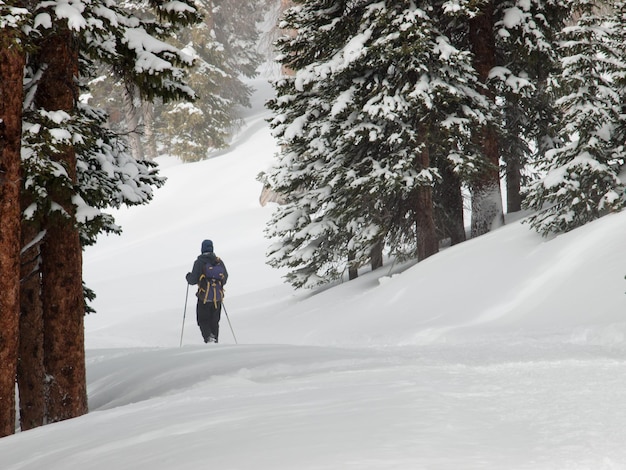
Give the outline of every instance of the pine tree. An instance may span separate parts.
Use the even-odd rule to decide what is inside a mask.
[[[512,0],[498,3],[496,9],[495,33],[498,64],[490,73],[490,83],[497,97],[503,123],[501,137],[500,153],[505,166],[505,178],[507,190],[507,213],[518,211],[522,208],[522,187],[527,184],[532,173],[527,168],[538,156],[555,147],[555,130],[558,114],[548,87],[550,78],[559,73],[560,65],[558,54],[558,36],[571,12],[571,0],[532,1]]]
[[[87,411],[84,359],[83,316],[87,309],[86,302],[94,294],[82,284],[82,247],[94,242],[99,232],[120,232],[112,217],[104,212],[105,208],[145,203],[152,198],[152,188],[163,184],[153,163],[133,160],[128,154],[126,144],[106,127],[106,113],[78,102],[80,87],[86,86],[97,63],[109,64],[128,83],[135,86],[143,100],[193,98],[193,92],[184,82],[184,69],[192,64],[190,57],[162,40],[175,32],[178,26],[190,24],[197,20],[195,9],[185,2],[150,1],[156,20],[137,18],[109,1],[74,4],[75,10],[56,8],[55,2],[43,2],[35,6],[38,32],[27,39],[33,52],[27,65],[23,145],[24,192],[22,196],[24,221],[25,247],[41,247],[40,272],[27,269],[30,259],[24,259],[25,283],[23,305],[33,310],[26,313],[32,321],[23,325],[39,325],[38,310],[41,305],[43,324],[43,359],[46,377],[45,402],[33,395],[27,402],[36,407],[42,403],[47,413],[45,420],[51,422],[79,415]],[[20,383],[25,385],[41,380],[41,361],[36,357],[27,369],[20,370]],[[40,351],[40,334],[23,335],[20,347],[24,353]],[[31,409],[23,417],[27,427],[40,424],[41,410]],[[24,249],[24,256],[30,256],[30,250]]]
[[[623,103],[626,103],[626,6],[626,2],[619,0],[612,3],[612,10],[611,33],[609,39],[611,43],[610,48],[616,55],[616,60],[613,66],[612,78],[615,90],[619,96],[618,100],[622,105],[622,113],[619,121],[616,125],[615,134],[615,139],[617,143],[622,143],[626,145],[626,117],[624,111]]]
[[[624,185],[618,176],[625,159],[623,133],[618,130],[623,123],[620,95],[616,88],[616,78],[624,74],[623,43],[614,43],[615,19],[596,16],[592,3],[580,2],[581,15],[576,24],[563,30],[563,72],[558,83],[562,94],[557,103],[563,115],[563,121],[560,136],[563,142],[561,146],[547,153],[545,159],[541,161],[545,176],[530,187],[527,205],[539,212],[528,219],[529,223],[538,231],[544,235],[569,231],[612,211],[620,210],[624,205]]]
[[[277,83],[278,97],[269,103],[276,115],[271,124],[284,149],[277,165],[264,176],[272,189],[286,195],[287,204],[278,209],[268,228],[268,235],[279,240],[270,249],[270,265],[293,268],[286,278],[296,286],[313,286],[339,277],[344,270],[364,265],[372,256],[372,249],[386,245],[398,256],[416,256],[421,259],[437,251],[432,208],[432,187],[439,175],[430,162],[435,159],[450,161],[456,172],[474,173],[478,159],[470,138],[472,127],[485,123],[485,100],[476,92],[477,82],[468,54],[454,48],[439,29],[428,3],[418,8],[410,1],[366,2],[304,2],[287,12],[281,27],[297,31],[296,36],[279,41],[283,65],[296,72],[294,77],[285,77]]]
[[[262,58],[257,49],[260,33],[258,26],[268,9],[268,0],[213,0],[215,5],[214,15],[215,19],[214,27],[217,41],[224,46],[226,63],[232,79],[225,79],[223,85],[223,92],[225,97],[242,106],[249,106],[249,100],[253,90],[239,78],[243,77],[250,78],[255,77]]]
[[[485,169],[470,182],[472,207],[471,234],[475,237],[489,232],[493,227],[504,223],[499,171],[500,144],[498,135],[499,127],[493,120],[474,135],[482,147]],[[485,98],[495,107],[495,96],[492,89],[488,85],[489,76],[497,62],[494,31],[493,33],[495,4],[494,0],[482,0],[469,10],[468,33],[469,47],[473,54],[475,68],[484,86],[483,91]]]
[[[233,132],[240,124],[240,112],[242,107],[249,107],[252,88],[241,79],[254,77],[262,56],[255,50],[259,35],[257,23],[261,21],[265,8],[265,1],[234,0],[205,0],[200,3],[205,16],[203,22],[178,34],[177,42],[196,58],[196,67],[190,77],[190,83],[199,95],[194,103],[181,103],[166,107],[160,111],[163,131],[169,138],[168,151],[187,161],[195,161],[207,158],[207,150],[226,148]]]
[[[161,130],[168,140],[167,152],[176,155],[184,161],[197,161],[206,158],[209,149],[225,148],[233,123],[233,103],[220,94],[223,79],[230,76],[224,68],[225,56],[224,46],[216,40],[213,25],[212,11],[207,11],[203,22],[184,32],[181,37],[181,44],[186,44],[185,50],[190,53],[195,60],[196,66],[189,78],[190,84],[199,95],[194,102],[175,103],[159,109]]]

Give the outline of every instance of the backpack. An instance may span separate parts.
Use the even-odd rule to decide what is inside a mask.
[[[222,301],[225,295],[223,285],[223,281],[225,277],[225,268],[218,257],[216,264],[206,263],[203,268],[203,272],[200,277],[198,284],[199,288],[196,296],[205,304],[212,301],[217,309],[217,304]]]

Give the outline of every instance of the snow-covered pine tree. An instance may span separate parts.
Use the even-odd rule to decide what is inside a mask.
[[[324,97],[311,82],[303,86],[295,81],[295,77],[290,76],[279,80],[275,84],[278,98],[267,103],[276,115],[270,124],[283,149],[275,166],[262,176],[264,183],[271,188],[284,194],[286,204],[279,207],[266,228],[267,237],[279,239],[270,249],[270,265],[275,267],[286,266],[291,269],[286,278],[296,286],[313,286],[324,282],[327,272],[336,277],[337,268],[329,263],[327,267],[322,260],[312,259],[317,253],[330,253],[325,243],[336,227],[315,220],[325,201],[322,191],[318,190],[317,169],[322,170],[328,163],[324,150],[327,146],[326,140],[318,137],[318,152],[308,147],[316,129],[308,130],[320,117],[328,114],[330,105],[322,101]],[[286,11],[279,27],[284,30],[298,30],[298,35],[281,38],[277,42],[278,51],[283,53],[278,59],[283,65],[295,71],[314,63],[316,56],[321,61],[328,60],[338,49],[327,42],[336,35],[333,42],[340,44],[345,42],[351,31],[339,28],[329,32],[325,31],[328,25],[342,20],[346,2],[323,1],[316,5],[312,2],[304,3]]]
[[[466,162],[461,171],[458,165],[451,165],[448,158],[435,158],[434,163],[441,177],[434,187],[434,199],[438,233],[441,240],[449,239],[452,245],[466,240],[465,225],[465,189],[470,189],[471,201],[473,207],[472,214],[473,235],[475,236],[490,228],[494,219],[501,211],[497,171],[498,167],[496,153],[499,148],[497,138],[503,133],[495,111],[495,91],[489,88],[491,84],[488,79],[490,67],[497,58],[495,54],[495,45],[492,35],[494,15],[492,12],[493,6],[490,1],[440,0],[433,3],[439,27],[455,48],[464,51],[471,51],[473,59],[471,64],[480,79],[480,84],[472,82],[471,86],[483,94],[482,102],[476,111],[481,115],[480,123],[471,130],[472,138],[464,145],[460,161]]]
[[[42,113],[33,101],[45,63],[32,62],[28,64],[27,86],[25,148],[26,190],[33,198],[26,210],[26,220],[33,220],[50,210],[47,187],[53,179],[56,184],[72,187],[76,192],[74,203],[79,208],[77,222],[81,228],[82,245],[93,243],[98,232],[103,231],[120,232],[111,218],[100,210],[109,207],[118,207],[123,204],[143,204],[151,199],[153,186],[160,186],[164,181],[156,175],[156,165],[145,161],[131,162],[122,137],[110,131],[106,124],[106,116],[103,111],[76,101],[72,115]],[[160,99],[168,101],[194,98],[193,90],[184,82],[185,69],[192,65],[191,57],[161,40],[175,32],[180,26],[188,25],[198,19],[192,7],[182,2],[153,2],[155,10],[153,17],[163,17],[164,24],[154,20],[143,20],[109,2],[91,2],[80,12],[74,10],[74,15],[56,16],[55,4],[44,3],[39,14],[42,36],[55,34],[55,19],[60,23],[65,21],[71,24],[80,56],[78,79],[83,95],[88,96],[94,83],[89,81],[97,64],[106,64],[116,69],[117,73],[139,89],[144,99]],[[50,158],[60,146],[70,144],[77,150],[77,185],[63,179],[63,170]],[[33,47],[37,48],[39,44],[35,38]]]
[[[616,142],[623,142],[626,146],[626,110],[623,104],[626,103],[626,5],[626,1],[621,0],[612,2],[613,19],[610,40],[613,44],[610,48],[616,53],[617,59],[614,65],[612,79],[616,90],[619,95],[619,102],[622,103],[622,110],[619,123],[615,130]]]
[[[41,244],[41,272],[30,273],[35,281],[28,292],[41,296],[44,321],[43,352],[48,388],[44,405],[48,423],[86,413],[83,329],[85,298],[92,295],[82,288],[82,247],[95,241],[96,234],[102,231],[119,231],[112,218],[100,210],[112,206],[146,203],[151,197],[153,186],[161,185],[153,164],[131,160],[121,147],[119,139],[106,129],[104,113],[78,103],[79,87],[97,62],[115,66],[121,75],[140,90],[143,98],[168,100],[193,97],[193,92],[184,82],[184,68],[191,65],[191,58],[161,40],[182,25],[187,25],[198,19],[191,2],[149,1],[158,20],[143,20],[123,10],[113,2],[104,0],[88,2],[41,2],[32,7],[33,19],[26,29],[30,34],[26,42],[31,53],[27,67],[27,90],[24,106],[23,168],[25,176],[23,196],[25,225],[34,239],[22,241],[28,247]],[[39,367],[32,363],[33,369],[21,370],[21,384],[37,379]],[[32,335],[30,339],[35,341],[42,336]],[[38,345],[27,345],[31,351]]]
[[[593,2],[582,1],[577,3],[581,13],[576,25],[564,28],[562,40],[563,71],[559,81],[561,96],[557,102],[563,116],[561,132],[562,146],[548,152],[541,162],[545,176],[530,186],[526,202],[527,206],[539,211],[527,220],[540,234],[561,233],[581,226],[609,212],[621,209],[624,205],[624,185],[618,176],[626,156],[624,149],[624,134],[618,130],[623,123],[623,113],[617,79],[624,74],[624,44],[615,42],[615,32],[624,27],[614,16],[604,17],[596,15]]]
[[[496,4],[495,33],[498,61],[498,66],[491,71],[490,85],[494,88],[503,123],[500,139],[500,154],[505,166],[505,178],[507,190],[507,213],[519,211],[522,205],[521,190],[532,174],[528,169],[528,164],[535,160],[537,155],[543,155],[549,149],[554,148],[555,126],[558,114],[554,106],[554,100],[548,89],[548,80],[561,69],[558,54],[558,36],[566,21],[571,16],[572,0],[554,0],[544,1],[510,0]]]
[[[271,124],[283,150],[276,165],[264,175],[265,181],[276,191],[286,195],[287,204],[278,208],[268,226],[267,235],[277,241],[270,249],[270,265],[292,268],[286,277],[296,287],[309,287],[338,278],[345,270],[367,264],[374,246],[385,244],[394,255],[426,257],[438,251],[432,209],[432,184],[439,177],[429,162],[434,158],[449,159],[459,172],[474,172],[479,159],[471,151],[471,130],[485,123],[485,100],[476,92],[477,82],[470,55],[454,48],[438,28],[429,5],[406,1],[314,2],[304,0],[286,12],[281,28],[298,32],[295,37],[287,37],[279,42],[283,65],[296,73],[293,77],[285,77],[276,84],[278,98],[268,103],[276,115]]]
[[[219,95],[220,83],[227,74],[221,67],[224,61],[224,49],[216,40],[206,15],[205,21],[182,34],[186,44],[185,50],[195,59],[195,67],[189,77],[190,84],[198,94],[198,98],[193,102],[180,102],[156,108],[159,115],[158,126],[161,135],[165,138],[164,149],[167,153],[175,155],[187,162],[202,160],[207,157],[207,150],[225,147],[231,124],[232,103]]]
[[[500,123],[494,120],[490,120],[482,127],[474,132],[474,139],[481,148],[483,157],[483,170],[468,182],[471,192],[471,236],[475,237],[488,232],[495,226],[504,223],[499,171],[500,145],[499,139]],[[495,94],[488,85],[490,74],[497,63],[497,52],[495,43],[494,28],[495,9],[498,2],[491,0],[479,0],[474,2],[462,0],[458,3],[463,7],[454,15],[458,18],[461,13],[466,19],[467,23],[466,50],[472,51],[473,65],[483,86],[482,91],[485,97],[489,102],[491,107],[495,108],[496,99]],[[452,1],[446,3],[446,9],[456,2]]]
[[[262,56],[255,50],[259,35],[257,24],[262,20],[266,5],[265,0],[203,0],[198,3],[204,15],[204,22],[183,31],[177,36],[177,43],[190,52],[196,59],[196,67],[188,79],[198,94],[198,99],[193,103],[180,103],[160,109],[160,124],[168,142],[168,151],[187,161],[196,161],[206,158],[207,150],[225,148],[231,135],[240,123],[241,107],[249,107],[252,90],[242,79],[254,77]]]
[[[269,6],[269,0],[214,0],[215,6],[215,30],[216,38],[224,47],[226,63],[231,74],[236,80],[227,79],[223,86],[224,96],[243,106],[249,106],[252,88],[241,81],[241,77],[251,78],[257,76],[257,70],[262,60],[262,56],[257,50],[260,34],[259,25],[263,20]]]
[[[440,238],[450,238],[451,243],[458,243],[465,240],[465,232],[462,188],[470,189],[472,211],[471,228],[472,236],[477,236],[490,230],[493,225],[502,219],[502,206],[498,171],[500,123],[495,114],[496,103],[494,90],[489,87],[489,74],[495,65],[497,57],[493,31],[495,2],[491,0],[442,0],[432,3],[437,14],[439,27],[456,49],[471,52],[473,72],[479,76],[479,84],[473,86],[483,94],[482,125],[472,128],[472,141],[463,151],[465,161],[469,155],[481,156],[471,160],[473,166],[465,168],[471,170],[460,173],[449,166],[446,160],[437,160],[435,164],[441,175],[441,181],[435,185],[435,202]],[[490,109],[486,112],[485,105]]]

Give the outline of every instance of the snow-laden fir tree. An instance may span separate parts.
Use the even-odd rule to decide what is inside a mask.
[[[619,95],[619,102],[622,103],[622,112],[620,116],[620,120],[615,131],[616,141],[626,144],[626,111],[623,104],[626,103],[626,5],[625,1],[619,0],[612,3],[613,19],[611,23],[612,27],[610,39],[613,44],[612,49],[617,55],[614,70],[612,74],[612,78],[616,90]]]
[[[22,237],[24,265],[31,269],[22,273],[21,293],[23,317],[31,317],[20,333],[20,351],[39,360],[19,363],[26,366],[17,371],[21,402],[38,404],[29,414],[27,427],[74,417],[87,411],[85,379],[83,318],[86,307],[82,279],[82,248],[103,231],[119,232],[112,217],[103,211],[108,207],[146,203],[152,196],[152,187],[161,185],[153,164],[131,160],[121,139],[107,130],[105,113],[78,102],[78,98],[91,73],[98,62],[110,65],[147,100],[158,98],[166,100],[193,98],[193,91],[184,83],[185,69],[191,65],[191,58],[162,40],[182,25],[188,25],[198,19],[193,5],[184,1],[149,1],[155,19],[142,19],[123,9],[112,0],[64,2],[60,0],[29,5],[32,16],[24,31],[28,33],[23,42],[30,52],[26,66],[24,110],[24,132],[22,146],[24,181],[22,195],[23,217]],[[30,387],[36,381],[44,382],[44,387]],[[39,400],[35,393],[44,393],[44,400]]]
[[[241,107],[249,107],[252,89],[243,79],[254,77],[262,59],[256,48],[259,35],[257,25],[262,20],[265,9],[265,0],[204,0],[197,3],[204,15],[204,21],[179,33],[176,42],[196,58],[196,65],[188,80],[199,96],[193,103],[180,103],[160,109],[159,125],[167,143],[167,151],[176,155],[187,161],[196,161],[206,158],[207,151],[226,147],[233,132],[240,123]]]
[[[482,85],[481,90],[491,109],[496,109],[496,96],[489,84],[490,74],[497,64],[497,51],[495,42],[494,29],[497,2],[493,0],[444,0],[437,3],[450,19],[444,23],[443,29],[456,47],[472,54],[472,64]],[[471,233],[473,237],[481,235],[504,222],[499,172],[499,146],[500,122],[494,119],[489,119],[485,126],[475,129],[473,138],[476,144],[480,145],[482,157],[482,169],[467,181],[471,198]],[[459,213],[458,207],[452,216],[458,219]],[[448,184],[447,192],[454,188]],[[457,231],[460,223],[456,221]],[[452,181],[455,186],[459,183]]]
[[[432,186],[439,176],[430,161],[446,158],[458,173],[472,174],[481,168],[481,160],[473,149],[472,131],[485,123],[486,102],[477,91],[477,79],[468,54],[454,48],[438,27],[428,2],[419,5],[411,1],[358,1],[322,2],[304,1],[287,11],[281,27],[297,34],[279,41],[283,65],[295,72],[295,76],[282,78],[276,85],[278,97],[269,104],[275,115],[270,124],[282,147],[278,162],[263,177],[273,190],[286,195],[287,204],[278,208],[268,225],[267,234],[276,241],[270,249],[270,265],[290,268],[287,278],[293,285],[309,287],[338,278],[346,269],[357,268],[370,260],[373,251],[385,244],[394,255],[425,257],[437,252],[432,200]]]
[[[563,116],[561,132],[562,145],[546,153],[540,165],[546,175],[529,187],[526,204],[539,212],[529,218],[529,223],[543,235],[565,232],[581,226],[609,212],[622,209],[624,202],[624,185],[618,176],[624,163],[623,104],[620,97],[619,80],[624,75],[624,43],[616,41],[616,37],[623,37],[623,25],[615,16],[601,17],[596,14],[592,2],[578,2],[581,14],[576,24],[563,29],[561,49],[564,70],[559,78],[560,97],[557,102]]]
[[[197,99],[192,102],[179,102],[157,107],[159,132],[164,139],[164,152],[177,156],[185,161],[197,161],[206,158],[208,150],[224,147],[231,131],[233,103],[219,94],[222,81],[229,75],[221,68],[224,61],[224,49],[217,39],[206,15],[203,22],[180,34],[185,49],[195,60],[195,67],[189,75],[190,84],[198,94]]]
[[[558,42],[560,32],[571,14],[572,0],[531,1],[523,0],[499,1],[496,7],[495,35],[499,65],[491,71],[490,85],[494,88],[503,123],[500,138],[500,154],[505,166],[505,178],[507,190],[507,213],[519,211],[522,205],[521,190],[533,174],[528,167],[540,155],[555,147],[555,130],[558,117],[548,85],[550,78],[559,73],[560,67]]]
[[[122,137],[108,130],[105,112],[89,106],[75,99],[72,113],[48,113],[41,110],[35,99],[42,76],[48,67],[47,62],[39,60],[35,54],[27,65],[25,113],[26,127],[24,138],[24,165],[26,169],[26,189],[33,199],[25,212],[27,220],[36,219],[38,213],[54,210],[54,203],[49,201],[46,186],[52,182],[76,193],[73,197],[77,212],[76,222],[82,229],[82,245],[93,243],[98,232],[103,231],[120,232],[110,217],[99,209],[145,203],[152,198],[152,186],[162,184],[163,180],[156,176],[156,165],[145,161],[131,161]],[[188,25],[197,20],[195,9],[183,2],[150,2],[156,19],[143,20],[116,6],[115,2],[102,1],[74,5],[75,10],[57,9],[54,2],[42,3],[36,17],[42,39],[33,40],[35,49],[48,37],[56,37],[58,24],[65,25],[72,34],[79,60],[75,73],[78,86],[74,93],[88,95],[94,83],[89,81],[98,64],[108,64],[140,91],[143,99],[149,100],[158,98],[166,101],[195,98],[194,91],[185,83],[186,69],[192,65],[192,57],[163,41],[182,25]],[[70,144],[77,153],[77,184],[66,179],[66,171],[52,157]]]

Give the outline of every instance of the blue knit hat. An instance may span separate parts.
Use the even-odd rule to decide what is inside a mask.
[[[213,242],[210,240],[205,240],[202,242],[201,251],[202,253],[213,252]]]

